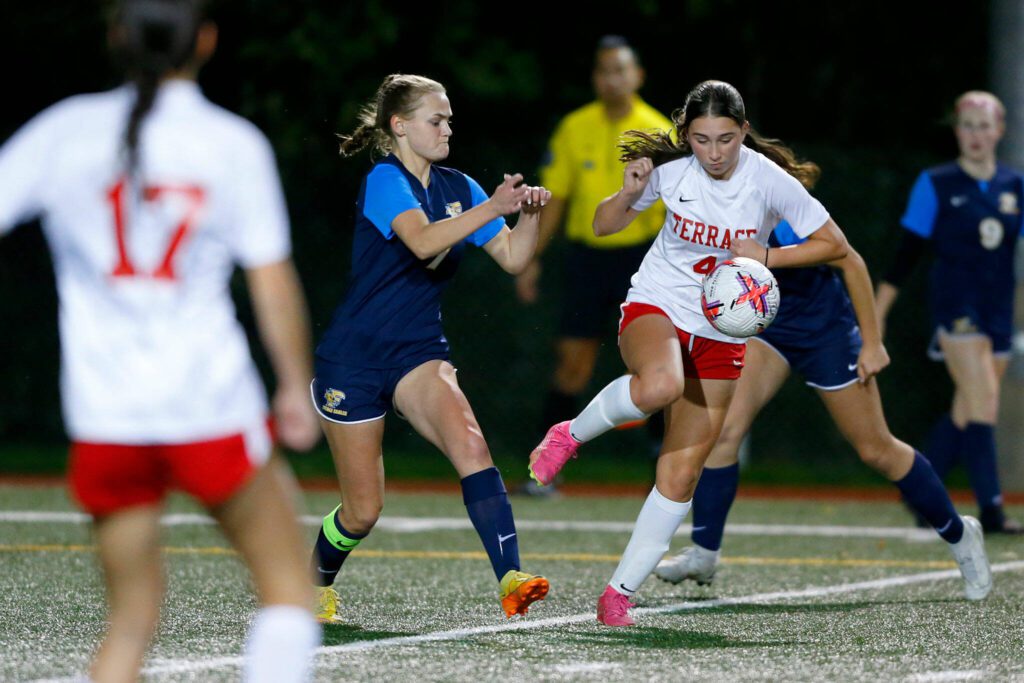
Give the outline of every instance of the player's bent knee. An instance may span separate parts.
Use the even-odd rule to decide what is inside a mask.
[[[854,442],[853,445],[857,452],[860,460],[866,465],[889,478],[904,474],[913,458],[913,451],[909,446],[889,435],[887,438],[883,437],[864,439]]]
[[[746,429],[741,429],[731,425],[727,424],[722,428],[712,453],[712,457],[717,456],[721,456],[726,453],[737,454],[741,443],[746,433]],[[722,458],[716,458],[717,461]]]
[[[892,464],[893,458],[891,453],[878,447],[869,447],[858,449],[858,455],[861,461],[866,465],[877,471],[885,471]]]
[[[471,432],[454,447],[448,455],[450,459],[459,471],[480,471],[493,466],[493,461],[487,444],[480,434]]]
[[[999,404],[999,395],[995,387],[986,387],[963,393],[962,408],[967,415],[968,421],[994,423],[998,414]]]
[[[968,422],[975,422],[985,424],[994,425],[997,421],[999,407],[998,406],[998,397],[992,396],[986,400],[973,404],[969,404],[967,413],[968,417]]]
[[[636,393],[634,397],[634,402],[639,409],[646,413],[652,413],[674,402],[683,394],[684,380],[682,376],[677,377],[673,372],[660,371],[644,375],[638,375],[638,381],[634,389]]]
[[[691,499],[696,488],[699,476],[699,469],[689,465],[674,467],[670,473],[659,473],[656,484],[658,490],[663,496],[676,501],[683,501]]]

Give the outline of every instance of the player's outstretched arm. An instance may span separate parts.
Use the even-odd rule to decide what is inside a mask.
[[[640,212],[631,207],[641,197],[649,181],[654,168],[652,160],[645,157],[630,162],[625,168],[623,186],[618,192],[602,201],[596,209],[593,225],[595,235],[602,236],[613,234],[622,230],[630,224]]]
[[[829,264],[841,271],[845,285],[851,300],[862,338],[862,346],[858,359],[858,376],[861,382],[865,382],[889,365],[890,359],[883,343],[875,312],[875,302],[870,275],[863,258],[855,249],[849,247],[845,257]]]
[[[396,216],[392,222],[391,228],[418,259],[427,259],[436,256],[460,242],[474,232],[496,218],[519,211],[530,190],[529,186],[521,185],[523,178],[521,174],[507,175],[489,199],[456,216],[431,223],[422,209],[410,209]]]
[[[290,449],[309,450],[320,438],[320,429],[310,401],[309,384],[313,375],[311,334],[308,311],[297,273],[291,260],[287,259],[277,263],[246,269],[245,274],[261,340],[268,353],[277,381],[277,388],[271,401],[279,440]]]
[[[505,227],[484,246],[485,250],[505,271],[514,274],[519,274],[530,264],[534,256],[538,241],[540,217],[544,206],[550,201],[550,192],[542,187],[529,187],[527,198],[522,204],[519,217],[514,230]]]
[[[849,247],[844,234],[835,222],[830,218],[820,227],[808,236],[807,240],[796,245],[768,249],[752,239],[737,240],[732,243],[731,251],[734,255],[751,258],[763,263],[770,268],[785,268],[817,265],[837,261],[846,255]]]

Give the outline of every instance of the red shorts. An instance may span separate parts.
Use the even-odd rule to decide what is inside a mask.
[[[734,380],[739,378],[743,367],[746,345],[718,341],[696,336],[679,328],[675,328],[682,350],[684,376],[692,378]],[[641,316],[654,314],[669,318],[662,309],[650,304],[634,302],[628,302],[621,305],[621,315],[618,333],[620,337],[628,325]]]
[[[206,441],[166,445],[134,445],[73,442],[71,446],[68,476],[71,491],[83,509],[94,516],[102,516],[130,507],[161,502],[169,489],[181,490],[195,497],[208,507],[216,506],[232,497],[252,476],[269,454],[269,447],[261,448],[255,442],[264,440],[264,434],[254,437],[253,448],[248,447],[246,435],[241,433]],[[271,442],[267,433],[265,443],[268,447]]]

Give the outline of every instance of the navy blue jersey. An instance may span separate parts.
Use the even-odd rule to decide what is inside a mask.
[[[423,209],[431,223],[455,216],[487,199],[487,195],[476,182],[459,171],[437,166],[431,166],[429,183],[426,188],[391,154],[376,163],[363,181],[358,195],[351,268],[347,291],[316,351],[318,357],[330,362],[361,367],[383,369],[405,366],[420,359],[447,357],[449,346],[442,329],[440,297],[456,270],[466,243],[482,247],[505,227],[501,217],[483,226],[447,252],[436,257],[420,260],[392,231],[394,217],[410,209]]]
[[[973,332],[979,330],[1002,336],[1010,333],[1012,325],[1012,306],[1015,282],[1014,252],[1022,227],[1021,205],[1024,198],[1024,185],[1020,174],[1002,165],[997,165],[996,173],[990,181],[980,181],[967,175],[957,163],[953,162],[927,170],[920,175],[912,189],[906,212],[901,220],[903,227],[931,242],[935,254],[930,281],[931,307],[936,324],[953,332]]]
[[[808,267],[790,268],[779,268],[772,271],[779,283],[780,303],[777,315],[773,322],[760,336],[774,346],[784,347],[804,347],[847,338],[857,325],[856,318],[844,285],[833,267],[821,265]],[[780,247],[798,244],[805,240],[796,235],[786,221],[781,221],[769,237],[769,246]]]

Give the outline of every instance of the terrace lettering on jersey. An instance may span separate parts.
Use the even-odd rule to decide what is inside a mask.
[[[739,229],[722,227],[682,217],[677,214],[672,213],[673,221],[672,232],[682,239],[700,245],[723,249],[729,249],[733,241],[746,238],[752,238],[758,233],[757,229]]]

